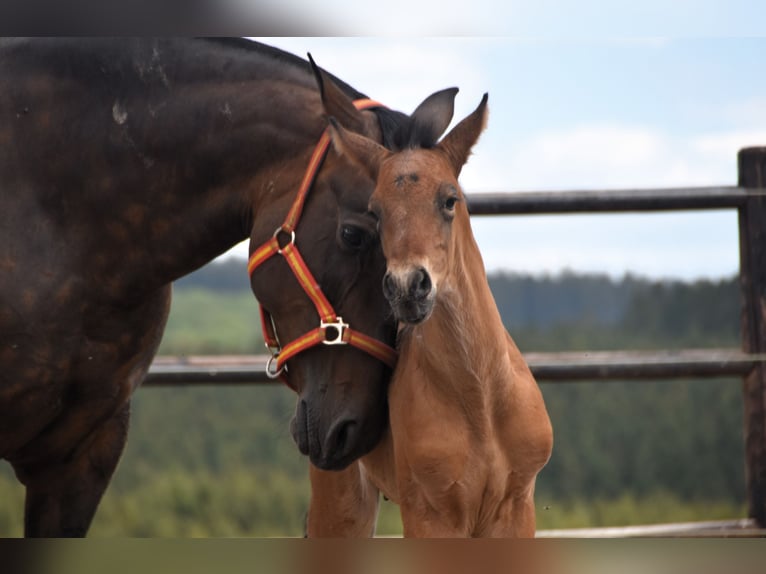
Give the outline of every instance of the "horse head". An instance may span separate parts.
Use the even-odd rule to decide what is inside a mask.
[[[331,134],[336,148],[363,168],[377,183],[369,203],[370,211],[378,221],[383,251],[387,260],[387,269],[383,281],[383,291],[399,321],[414,324],[422,323],[430,316],[440,289],[448,288],[450,272],[460,264],[456,225],[470,225],[465,199],[457,180],[461,170],[486,124],[487,116],[486,93],[479,106],[437,143],[434,130],[426,127],[452,116],[452,100],[443,98],[415,111],[409,148],[394,153],[365,136],[346,130],[339,122],[332,122]]]
[[[381,288],[386,269],[375,217],[367,210],[375,180],[354,162],[336,152],[329,144],[329,135],[325,135],[328,152],[323,160],[314,156],[301,161],[305,164],[321,163],[302,206],[271,208],[259,216],[251,238],[252,290],[268,315],[266,331],[272,321],[281,351],[273,370],[286,366],[283,376],[299,396],[291,430],[301,452],[309,456],[313,464],[322,469],[341,469],[376,446],[388,422],[387,391],[393,360],[396,324]],[[418,115],[409,116],[389,111],[387,126],[375,113],[361,109],[368,105],[353,101],[328,75],[313,65],[321,100],[318,113],[325,127],[329,116],[349,132],[382,146],[398,147]],[[266,261],[253,266],[253,260],[259,258],[259,249],[270,242]],[[446,126],[429,126],[437,138]],[[300,213],[295,225],[284,215]],[[269,257],[274,250],[285,257]],[[276,230],[271,238],[263,229]],[[433,107],[428,98],[421,106]]]

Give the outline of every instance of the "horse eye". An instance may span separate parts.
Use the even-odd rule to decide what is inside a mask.
[[[365,244],[365,235],[363,231],[356,227],[346,225],[341,228],[341,237],[344,243],[349,247],[353,249],[359,249]]]
[[[458,200],[458,198],[454,196],[449,196],[446,200],[444,205],[446,210],[450,211],[454,210],[456,204]]]

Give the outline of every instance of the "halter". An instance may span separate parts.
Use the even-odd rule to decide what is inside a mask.
[[[378,340],[352,329],[335,311],[307,266],[295,244],[295,230],[299,222],[305,201],[327,152],[330,142],[329,130],[325,129],[313,152],[296,197],[282,225],[276,229],[272,237],[254,251],[248,260],[248,272],[251,277],[256,268],[275,255],[280,255],[284,257],[298,282],[316,307],[320,320],[319,327],[313,329],[282,347],[277,337],[271,314],[260,305],[261,323],[266,346],[271,355],[266,367],[266,375],[273,379],[278,377],[293,389],[284,373],[287,361],[299,353],[320,344],[331,345],[351,345],[369,354],[393,368],[396,362],[397,354],[393,348]],[[378,102],[367,99],[354,100],[355,107],[360,110],[381,106]],[[283,247],[280,243],[280,236],[287,237],[287,242]]]

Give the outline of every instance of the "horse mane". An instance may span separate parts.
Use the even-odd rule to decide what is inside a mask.
[[[385,147],[394,151],[399,151],[411,146],[413,127],[413,123],[408,115],[385,107],[370,108],[377,115],[382,135],[382,142]],[[215,37],[211,38],[202,38],[202,40],[224,46],[253,53],[259,53],[279,63],[306,70],[307,74],[312,74],[309,64],[306,60],[294,54],[272,46],[243,38],[229,37]],[[360,99],[367,98],[367,95],[357,90],[333,74],[325,70],[325,72],[340,89],[348,96],[353,99]]]
[[[214,37],[210,38],[201,38],[203,41],[263,55],[274,61],[304,70],[308,74],[313,78],[313,73],[307,60],[300,57],[294,54],[273,46],[256,41],[243,38],[233,37]],[[332,74],[326,72],[339,87],[348,95],[354,99],[365,98],[368,97],[363,94]]]

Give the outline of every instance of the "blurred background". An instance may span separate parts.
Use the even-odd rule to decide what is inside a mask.
[[[561,528],[736,518],[745,516],[741,381],[724,380],[582,383],[541,384],[554,429],[555,443],[552,459],[539,476],[536,500],[539,528]],[[289,388],[275,384],[231,387],[144,387],[135,395],[128,447],[92,526],[91,536],[301,536],[309,494],[307,463],[289,437],[288,426],[295,400]],[[689,281],[658,279],[628,275],[618,279],[569,271],[544,275],[491,273],[490,283],[508,329],[523,351],[537,351],[735,347],[739,346],[739,291],[735,277]],[[176,284],[171,318],[159,353],[176,355],[261,353],[259,317],[246,280],[245,260],[231,259],[213,264]],[[0,536],[21,535],[22,491],[5,462],[0,469]],[[398,533],[400,526],[397,507],[384,501],[378,533]]]

